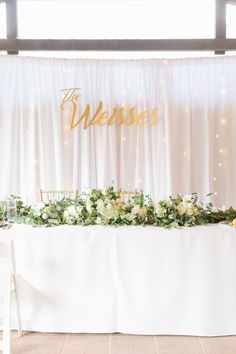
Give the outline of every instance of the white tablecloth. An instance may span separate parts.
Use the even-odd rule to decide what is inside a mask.
[[[220,225],[166,230],[162,228],[131,226],[117,228],[97,226],[86,227],[74,226],[64,226],[49,228],[35,228],[24,225],[16,225],[10,230],[1,232],[2,237],[13,237],[16,266],[18,275],[17,279],[23,328],[25,330],[56,332],[119,332],[139,334],[176,334],[212,336],[236,334],[236,230],[232,228],[225,228]]]

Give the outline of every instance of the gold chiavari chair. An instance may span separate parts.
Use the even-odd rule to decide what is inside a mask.
[[[41,202],[46,202],[51,200],[52,201],[56,201],[60,200],[64,198],[75,198],[79,195],[78,190],[44,190],[40,189],[40,198]]]
[[[121,191],[120,194],[122,202],[128,202],[133,197],[134,193],[134,192],[125,191]]]

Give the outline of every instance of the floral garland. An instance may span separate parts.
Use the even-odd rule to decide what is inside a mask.
[[[230,208],[227,210],[215,209],[211,203],[202,203],[197,193],[193,193],[185,196],[179,195],[173,196],[160,200],[155,205],[149,195],[144,195],[142,190],[134,192],[133,197],[126,202],[122,201],[121,192],[115,191],[113,187],[105,189],[93,189],[89,192],[85,192],[75,199],[65,198],[58,201],[50,201],[46,203],[40,203],[35,206],[26,206],[21,199],[15,197],[17,206],[17,222],[21,222],[38,226],[53,226],[65,224],[72,225],[111,225],[115,226],[126,225],[151,225],[168,228],[173,227],[188,227],[201,224],[224,222],[232,225],[236,225],[236,209]],[[0,212],[0,220],[6,218],[6,212]]]

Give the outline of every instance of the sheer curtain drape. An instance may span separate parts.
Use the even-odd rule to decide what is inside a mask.
[[[214,201],[218,206],[236,204],[236,191],[234,184],[236,177],[235,157],[236,151],[235,133],[236,129],[236,58],[231,57],[195,59],[161,60],[73,60],[9,57],[0,57],[0,186],[1,198],[13,192],[28,200],[36,199],[39,188],[48,189],[85,189],[93,187],[104,187],[114,182],[115,187],[127,190],[142,188],[156,199],[171,193],[188,193],[195,191],[203,195],[212,192]],[[93,125],[86,129],[80,124],[72,130],[68,128],[71,112],[68,104],[68,111],[61,112],[61,102],[63,95],[63,88],[81,88],[79,99],[80,114],[89,103],[93,113],[101,100],[110,114],[114,106],[133,107],[138,111],[150,110],[157,106],[160,122],[155,126]]]

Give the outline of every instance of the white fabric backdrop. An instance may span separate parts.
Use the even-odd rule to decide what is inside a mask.
[[[117,61],[113,60],[70,60],[9,57],[0,57],[0,172],[1,198],[13,192],[29,200],[36,198],[39,187],[46,189],[82,189],[107,186],[113,181],[116,187],[129,190],[140,187],[155,198],[177,192],[188,193],[195,191],[204,195],[210,192],[215,192],[214,201],[218,206],[236,204],[236,190],[233,185],[236,178],[236,166],[235,162],[236,144],[235,134],[236,128],[236,57],[207,58],[201,59]],[[111,110],[114,105],[135,106],[142,110],[157,106],[162,117],[159,124],[151,128],[146,126],[119,127],[113,126],[91,126],[85,131],[81,126],[71,130],[65,127],[69,122],[60,110],[63,88],[76,87],[81,87],[80,108],[90,102],[92,111],[97,107],[99,100],[103,100],[106,107]]]
[[[166,334],[211,336],[236,334],[236,259],[235,255],[236,241],[236,230],[218,225],[176,229],[169,230],[155,227],[130,226],[117,228],[97,226],[63,226],[48,228],[35,228],[24,225],[15,225],[9,230],[0,232],[0,237],[14,238],[14,249],[22,326],[23,330],[54,332],[86,332],[105,333],[118,332],[142,334]]]

